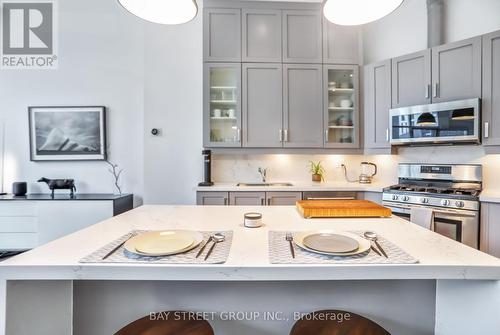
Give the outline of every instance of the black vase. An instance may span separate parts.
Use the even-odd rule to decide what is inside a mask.
[[[14,182],[12,188],[13,188],[12,192],[14,195],[15,196],[25,196],[27,192],[27,183],[25,182]]]

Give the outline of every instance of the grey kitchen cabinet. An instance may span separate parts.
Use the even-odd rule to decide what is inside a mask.
[[[482,116],[484,124],[483,133],[483,145],[490,146],[500,146],[500,30],[483,36],[483,75]]]
[[[421,51],[392,59],[392,108],[416,105],[421,105],[431,103],[431,49]]]
[[[284,87],[283,92],[284,123],[283,136],[284,147],[299,148],[316,148],[323,147],[323,114],[322,91],[322,66],[310,64],[283,64],[283,83]]]
[[[229,192],[229,204],[232,206],[261,206],[265,205],[266,196],[265,192]]]
[[[241,63],[205,63],[204,76],[204,147],[241,147]]]
[[[282,58],[282,17],[281,10],[263,9],[242,9],[242,62],[281,62]]]
[[[224,206],[229,205],[229,193],[227,192],[214,192],[208,191],[206,192],[197,192],[197,205],[210,206]]]
[[[205,61],[237,62],[241,62],[241,9],[204,8],[204,13],[204,57]]]
[[[282,147],[283,120],[282,97],[282,64],[274,64],[248,63],[243,65],[243,118],[242,127],[243,147]]]
[[[496,203],[481,203],[481,209],[480,240],[480,250],[489,254],[496,257],[500,257],[500,222],[498,219],[500,216],[500,204]]]
[[[269,206],[293,206],[297,203],[295,202],[302,200],[302,192],[266,192],[266,205]]]
[[[284,10],[282,19],[283,33],[283,62],[288,63],[322,63],[322,15],[320,11],[312,10]]]
[[[469,39],[448,44],[432,48],[432,80],[433,84],[432,91],[432,102],[440,102],[464,99],[481,97],[481,51],[482,41],[480,36]]]
[[[391,107],[391,60],[384,61],[364,66],[364,95],[365,141],[365,148],[372,149],[390,149],[389,111]]]
[[[368,200],[378,204],[382,205],[382,198],[383,194],[379,192],[364,192],[363,197],[364,200]]]
[[[343,26],[334,24],[323,17],[323,63],[338,64],[360,64],[360,36],[361,34],[359,26]]]
[[[359,116],[359,71],[357,65],[323,65],[323,100],[325,136],[324,139],[324,147],[329,148],[360,148],[360,136],[359,131],[360,127]]]

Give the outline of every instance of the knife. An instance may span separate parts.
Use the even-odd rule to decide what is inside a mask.
[[[103,260],[105,260],[107,258],[119,249],[129,240],[136,235],[132,233],[130,236],[121,243],[114,248],[105,255],[102,259]]]
[[[374,240],[374,242],[378,248],[385,258],[389,258],[388,257],[386,253],[379,243],[378,242],[377,240]]]

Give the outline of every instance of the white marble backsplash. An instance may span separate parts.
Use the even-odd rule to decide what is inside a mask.
[[[350,178],[355,179],[360,173],[360,163],[366,161],[376,163],[379,171],[374,180],[376,183],[393,184],[397,182],[397,165],[402,162],[413,163],[460,164],[483,164],[483,180],[485,189],[500,189],[500,155],[485,155],[483,147],[478,146],[436,146],[432,147],[407,147],[399,149],[398,155],[306,155],[284,154],[262,155],[213,155],[213,180],[217,182],[260,182],[259,167],[267,168],[268,182],[307,182],[311,180],[311,176],[309,172],[309,161],[322,161],[326,171],[326,181],[333,182],[345,180],[341,164],[345,164]]]

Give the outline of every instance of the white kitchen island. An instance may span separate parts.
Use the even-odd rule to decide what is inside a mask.
[[[217,335],[267,335],[288,334],[294,322],[294,313],[328,309],[340,309],[360,314],[377,322],[393,334],[494,334],[500,327],[500,320],[497,316],[500,305],[500,260],[395,217],[366,219],[303,219],[294,207],[243,207],[143,206],[0,263],[1,332],[9,335],[32,334],[110,335],[127,324],[150,313],[168,310],[184,310],[214,312],[214,319],[209,320]],[[181,265],[149,264],[98,264],[78,263],[81,258],[135,229],[144,230],[179,229],[234,231],[229,258],[225,264]],[[268,232],[309,230],[334,229],[341,231],[375,231],[420,261],[415,264],[345,264],[323,265],[316,264],[284,265],[270,264],[268,253]],[[243,214],[251,211],[263,212],[265,227],[254,229],[242,227]],[[226,313],[233,312],[275,312],[278,320],[256,318],[232,319]]]

